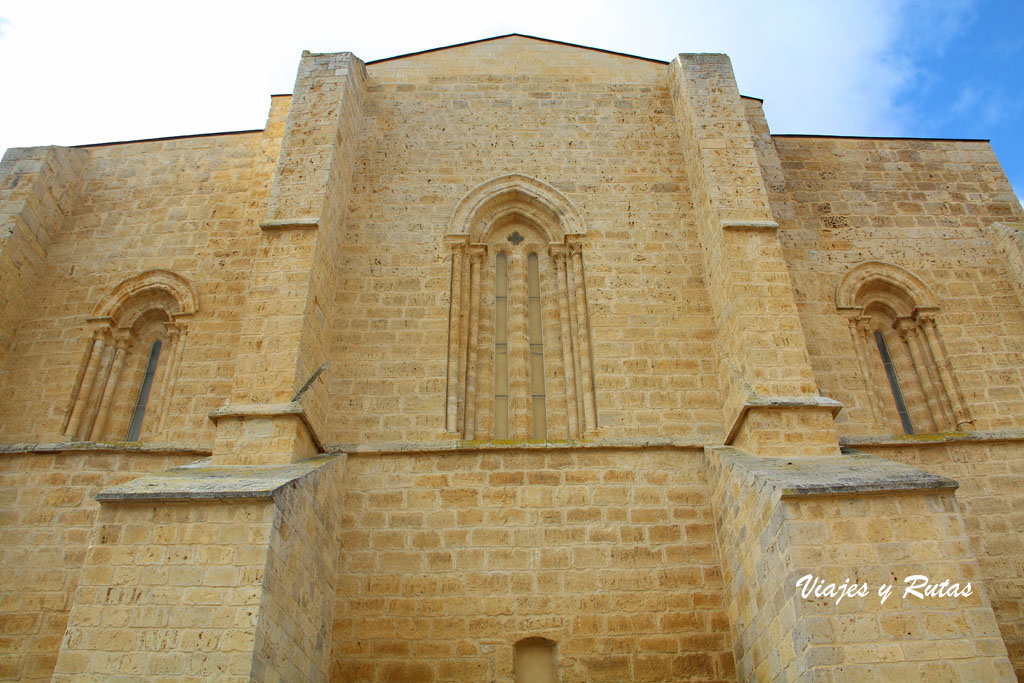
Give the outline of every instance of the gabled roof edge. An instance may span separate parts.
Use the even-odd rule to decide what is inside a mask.
[[[557,45],[573,47],[603,53],[667,65],[669,62],[661,60],[577,44],[518,33],[510,33],[501,35],[418,51],[370,61],[364,64],[369,65],[376,64],[409,57],[416,56],[449,49],[512,37],[521,37]]]

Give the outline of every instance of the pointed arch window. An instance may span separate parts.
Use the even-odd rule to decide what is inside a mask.
[[[533,179],[514,174],[486,183],[467,195],[456,210],[447,240],[452,258],[446,431],[466,439],[521,439],[534,440],[578,438],[597,428],[592,356],[578,212],[557,191]]]

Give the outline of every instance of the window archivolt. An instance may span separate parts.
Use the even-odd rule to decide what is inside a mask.
[[[855,267],[842,278],[836,290],[837,308],[846,314],[875,419],[886,429],[908,433],[973,429],[973,424],[952,370],[936,323],[937,301],[930,289],[915,275],[894,265],[877,262],[868,262]]]
[[[181,277],[168,271],[155,270],[144,273],[120,283],[96,308],[88,321],[89,335],[85,343],[83,358],[70,399],[63,430],[65,436],[73,440],[134,440],[160,431],[176,378],[179,362],[187,334],[188,322],[197,309],[196,297],[190,285]]]
[[[564,196],[539,181],[516,174],[489,181],[468,194],[456,210],[446,239],[452,255],[451,301],[446,426],[448,432],[469,439],[552,439],[578,438],[597,427],[589,328],[583,270],[579,213]]]

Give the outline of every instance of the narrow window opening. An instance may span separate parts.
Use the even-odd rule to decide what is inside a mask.
[[[507,256],[503,252],[496,255],[495,304],[495,384],[494,417],[494,439],[508,439],[508,381],[507,298],[508,288],[507,265]]]
[[[162,344],[161,340],[156,340],[152,346],[144,378],[133,413],[128,434],[127,441],[137,441],[139,436],[160,353]]]
[[[546,439],[546,418],[544,376],[541,306],[538,257],[534,252],[528,256],[528,310],[530,361],[530,372],[534,439],[541,440]]]
[[[886,342],[881,332],[876,330],[874,336],[894,399],[905,434],[913,434],[914,432],[905,401]]]

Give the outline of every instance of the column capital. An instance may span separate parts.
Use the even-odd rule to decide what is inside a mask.
[[[487,246],[483,244],[470,244],[468,247],[468,253],[470,257],[474,262],[478,263],[483,260],[487,253]]]
[[[569,247],[563,243],[551,242],[553,243],[549,243],[549,253],[556,262],[565,258],[568,253]]]
[[[92,339],[98,340],[103,339],[108,340],[114,329],[114,319],[108,316],[99,316],[97,317],[91,317],[87,318],[87,330]]]
[[[911,317],[899,317],[894,323],[894,327],[902,340],[907,340],[908,336],[916,336],[918,329],[918,321]]]
[[[184,325],[174,322],[165,322],[165,329],[167,334],[172,341],[184,332]]]
[[[870,334],[872,325],[872,321],[871,317],[862,315],[857,315],[850,318],[851,324],[856,327],[859,331],[866,335]]]
[[[450,234],[443,237],[443,242],[450,253],[461,253],[469,244],[470,239],[468,234]]]

